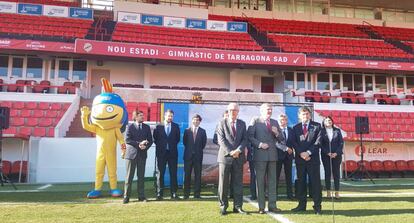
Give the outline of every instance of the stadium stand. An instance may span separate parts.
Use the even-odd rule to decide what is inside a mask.
[[[3,133],[7,135],[14,135],[19,134],[28,136],[45,137],[54,137],[54,129],[57,125],[64,114],[69,107],[71,103],[63,103],[55,102],[51,103],[47,102],[42,102],[6,101],[2,101],[0,104],[3,107],[7,107],[11,108],[10,113],[10,128],[4,130]]]
[[[7,37],[32,38],[40,40],[61,41],[73,41],[77,38],[85,38],[85,37],[93,22],[92,20],[81,19],[65,18],[42,16],[23,15],[19,14],[0,13],[0,37]]]
[[[74,7],[80,7],[80,5],[78,1],[68,1],[50,0],[3,0],[1,1],[10,2],[27,3],[36,4],[53,5],[61,6]]]
[[[262,47],[257,44],[248,33],[237,33],[229,32],[211,31],[197,30],[173,28],[130,24],[120,23],[118,22],[112,36],[112,41],[143,43],[159,45],[178,46],[188,47],[221,49],[232,50],[238,50],[261,51]]]

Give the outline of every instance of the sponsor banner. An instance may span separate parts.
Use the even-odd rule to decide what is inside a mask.
[[[414,150],[412,150],[414,143],[403,143],[405,142],[397,143],[375,142],[364,142],[362,151],[364,151],[364,160],[372,161],[373,160],[378,160],[382,161],[387,160],[414,160]],[[360,143],[358,142],[345,142],[345,156],[346,160],[350,160],[359,161],[361,152]]]
[[[196,29],[206,29],[207,25],[207,24],[206,20],[198,19],[186,19],[186,26],[187,28]]]
[[[1,2],[0,0],[0,13],[16,13],[17,11],[17,3],[13,2]]]
[[[221,31],[227,31],[227,22],[223,21],[208,20],[207,23],[207,28],[208,30]]]
[[[168,27],[179,28],[185,28],[186,24],[185,22],[185,18],[173,17],[164,17],[164,26]]]
[[[5,49],[26,50],[36,50],[40,51],[61,52],[74,52],[74,43],[52,42],[44,41],[26,40],[4,39],[0,39],[0,49]]]
[[[91,9],[84,8],[80,8],[70,7],[69,10],[69,17],[73,18],[86,19],[93,19],[93,10]]]
[[[43,15],[47,16],[62,17],[68,17],[69,13],[69,8],[67,7],[60,6],[44,5]]]
[[[243,22],[229,22],[231,21],[227,22],[227,31],[238,32],[247,32],[247,23]]]
[[[142,14],[141,17],[141,23],[145,25],[151,25],[162,26],[163,24],[163,16],[151,15]]]
[[[43,9],[43,5],[29,4],[25,4],[19,3],[18,6],[18,13],[22,14],[37,15],[42,15]]]
[[[121,12],[118,12],[117,20],[118,22],[122,22],[136,24],[140,24],[141,22],[141,14],[135,13],[123,12],[119,11]]]
[[[307,57],[307,65],[315,67],[315,66],[320,67],[329,67],[352,68],[361,68],[370,69],[393,70],[399,70],[414,71],[414,63],[400,62],[381,61],[363,60],[357,60],[337,59],[315,58],[311,58]]]
[[[305,66],[306,58],[304,54],[293,54],[285,53],[263,52],[234,51],[220,50],[173,47],[160,46],[154,45],[120,43],[114,42],[96,41],[77,39],[76,42],[75,53],[114,56],[136,58],[149,58],[170,60],[189,61],[201,62],[224,63],[249,64],[280,65],[301,66]]]

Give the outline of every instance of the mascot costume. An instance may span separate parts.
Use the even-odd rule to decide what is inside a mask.
[[[112,197],[118,197],[122,196],[122,191],[117,188],[117,155],[116,157],[117,140],[121,145],[122,151],[125,151],[125,142],[121,131],[123,132],[128,122],[128,116],[126,108],[123,101],[120,96],[112,92],[112,86],[106,79],[102,79],[103,91],[104,92],[94,98],[92,106],[92,113],[86,105],[81,108],[81,115],[82,127],[89,132],[96,134],[97,147],[96,164],[95,189],[86,194],[88,198],[97,198],[101,196],[102,185],[105,172],[105,166],[107,166],[110,188],[110,193]]]

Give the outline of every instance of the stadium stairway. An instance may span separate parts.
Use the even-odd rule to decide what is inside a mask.
[[[248,23],[248,32],[253,39],[261,46],[262,46],[265,51],[275,52],[276,51],[280,51],[272,47],[267,47],[276,45],[267,35],[265,32],[260,32],[254,25],[249,22]]]
[[[69,130],[66,135],[66,137],[92,137],[93,135],[82,128],[81,119],[81,114],[79,109],[76,115],[69,128]],[[81,98],[79,108],[83,107],[81,106],[86,106],[90,108],[91,108],[93,100],[94,99],[85,99]]]

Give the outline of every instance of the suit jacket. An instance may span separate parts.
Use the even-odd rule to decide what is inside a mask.
[[[166,135],[164,123],[160,124],[157,125],[153,132],[154,142],[156,145],[156,157],[159,158],[163,158],[166,156],[167,152],[167,144],[170,152],[170,155],[174,157],[178,157],[178,153],[177,146],[180,140],[180,130],[178,124],[171,122],[171,127],[169,136]]]
[[[199,127],[198,127],[195,140],[194,141],[192,127],[188,128],[184,131],[183,142],[185,148],[184,151],[184,156],[183,158],[185,161],[195,159],[201,161],[202,161],[203,155],[203,149],[205,148],[207,140],[206,132],[203,128]]]
[[[143,158],[147,158],[147,151],[151,146],[153,142],[152,136],[150,128],[147,124],[142,123],[142,127],[140,131],[137,126],[134,121],[134,123],[130,123],[127,127],[126,132],[126,149],[125,158],[128,159],[135,159],[137,155]],[[144,150],[139,149],[139,143],[140,143],[145,140],[149,140],[147,141],[149,142]]]
[[[300,157],[300,153],[305,152],[309,150],[311,153],[311,159],[309,162],[313,164],[320,164],[319,154],[319,150],[321,137],[321,127],[319,123],[312,121],[309,122],[308,131],[306,135],[303,134],[302,122],[297,124],[293,127],[294,136],[293,141],[293,147],[295,150],[295,160],[296,164],[305,164],[307,161],[306,161]]]
[[[237,119],[236,124],[236,136],[233,138],[231,125],[227,119],[222,119],[219,124],[217,131],[217,135],[219,147],[217,162],[221,163],[230,164],[234,161],[244,163],[245,159],[244,151],[247,145],[247,136],[246,125],[244,121]],[[241,151],[239,158],[235,159],[232,157],[228,157],[230,151],[237,149]]]
[[[273,119],[270,119],[270,126],[278,128],[278,134],[275,134],[267,128],[266,124],[264,119],[260,117],[261,118],[254,118],[252,119],[248,129],[248,137],[251,144],[254,149],[253,160],[256,161],[277,161],[278,154],[277,150],[286,150],[286,143],[282,134],[281,130],[277,121]],[[268,149],[259,148],[260,143],[266,143],[270,146]]]
[[[291,127],[287,127],[287,141],[283,133],[282,131],[282,134],[283,137],[286,142],[286,146],[292,148],[293,148],[293,144],[294,134],[293,129]],[[278,160],[284,160],[286,157],[291,160],[294,158],[294,154],[288,154],[287,152],[280,150],[278,150]],[[280,130],[283,131],[282,129]]]
[[[341,156],[343,154],[343,150],[344,142],[341,132],[341,130],[335,127],[333,127],[333,132],[332,141],[330,142],[325,128],[322,128],[321,133],[321,152],[322,154],[326,154],[330,152],[333,153],[337,153],[338,156]]]

